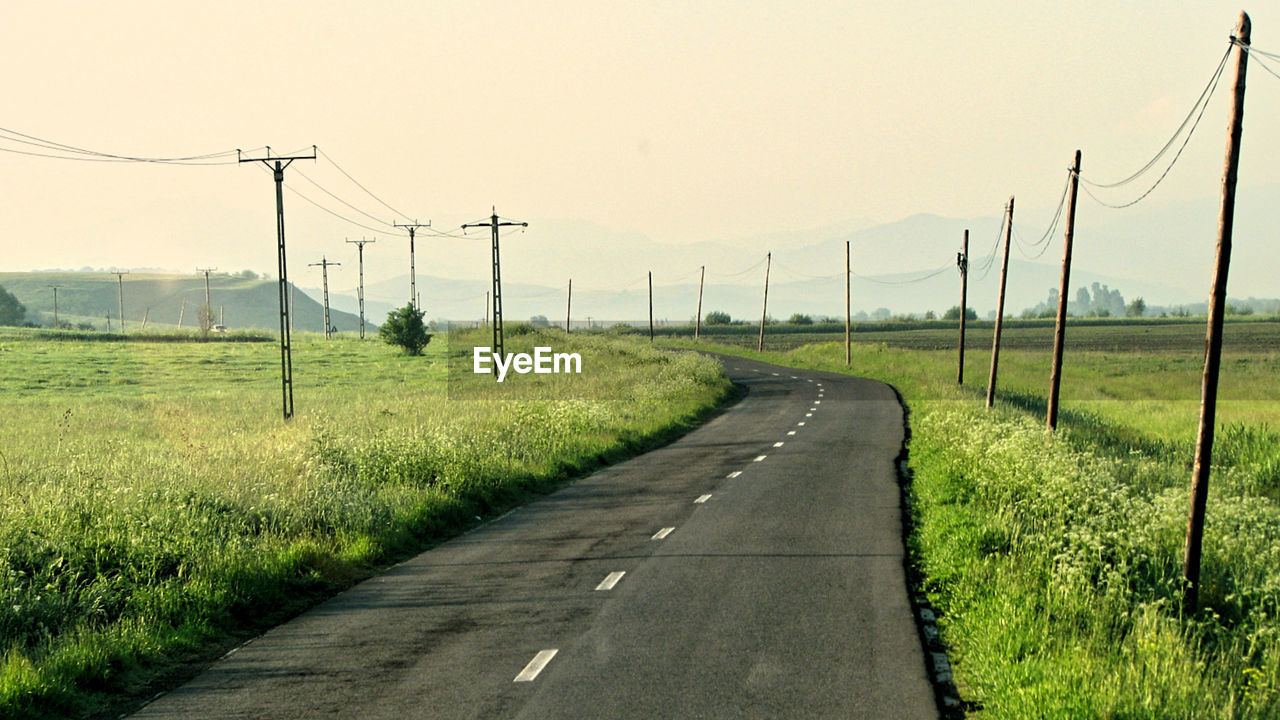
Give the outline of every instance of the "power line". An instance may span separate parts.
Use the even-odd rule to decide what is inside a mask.
[[[934,270],[928,271],[924,276],[902,280],[884,280],[862,275],[852,271],[849,272],[854,276],[860,279],[879,284],[888,285],[904,285],[920,283],[930,279],[950,270],[955,267],[954,262],[948,260],[948,263]]]
[[[354,184],[379,203],[396,214],[407,220],[412,219],[407,215],[391,206],[371,191],[364,185],[358,181],[344,169],[326,153],[320,151],[320,155],[337,169]]]
[[[131,162],[165,164],[210,165],[237,164],[237,160],[230,159],[240,151],[234,149],[197,155],[168,157],[152,157],[117,154],[89,149],[45,139],[10,129],[0,127],[0,140],[5,140],[64,154],[56,155],[16,150],[9,148],[0,148],[8,152],[58,159],[103,162]]]
[[[1128,177],[1112,183],[1095,183],[1081,176],[1080,180],[1084,183],[1097,188],[1108,189],[1122,186],[1135,180],[1153,167],[1171,148],[1188,124],[1194,116],[1198,125],[1197,109],[1201,115],[1203,111],[1202,105],[1207,105],[1207,101],[1214,91],[1224,69],[1231,50],[1230,45],[1221,59],[1210,80],[1182,122],[1157,154],[1137,171]]]

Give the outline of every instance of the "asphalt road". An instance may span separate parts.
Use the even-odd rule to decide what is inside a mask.
[[[675,443],[597,473],[368,580],[230,653],[187,684],[157,699],[133,716],[139,720],[169,718],[938,718],[908,600],[894,462],[903,440],[903,411],[891,389],[875,381],[724,358],[728,375],[750,391],[738,404]]]

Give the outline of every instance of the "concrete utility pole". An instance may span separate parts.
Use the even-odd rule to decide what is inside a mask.
[[[127,271],[119,271],[115,273],[118,278],[118,301],[119,323],[121,335],[125,333],[125,322],[123,304],[123,275],[130,273]]]
[[[410,279],[411,283],[410,292],[410,304],[414,310],[419,310],[419,302],[416,287],[415,252],[414,248],[416,229],[426,227],[430,227],[430,219],[427,223],[423,224],[416,220],[412,223],[406,224],[399,224],[393,223],[393,227],[405,228],[409,230],[410,248]]]
[[[1069,282],[1074,230],[1076,204],[1081,158],[1081,150],[1076,150],[1070,179],[1064,242],[1064,250],[1057,312],[1049,397],[1047,403],[1046,426],[1049,431],[1055,430],[1057,422],[1062,363],[1065,340],[1065,328],[1069,288]]]
[[[763,305],[758,344],[758,352],[762,352],[763,348],[763,343],[765,322],[767,315],[767,299],[769,274],[771,266],[771,252],[767,254],[766,276],[765,276]]]
[[[572,280],[571,277],[568,281],[567,303],[566,308],[566,335],[570,332],[571,303],[572,293]]]
[[[847,239],[846,244],[846,311],[845,334],[846,366],[851,366],[851,243]]]
[[[959,343],[957,381],[958,385],[963,385],[964,377],[964,364],[967,309],[967,275],[969,262],[968,251],[969,230],[965,229],[964,233],[961,252],[957,256],[957,264],[960,272],[961,282],[960,314],[959,321]]]
[[[509,226],[528,227],[528,222],[501,221],[494,207],[493,211],[489,222],[466,224],[461,226],[464,230],[474,227],[491,227],[492,244],[493,296],[492,308],[493,330],[493,347],[491,351],[496,357],[504,357],[503,318],[501,291],[500,259],[499,242],[500,228]]]
[[[1248,50],[1251,40],[1251,21],[1246,13],[1242,12],[1232,41],[1236,45],[1237,58],[1231,115],[1226,153],[1215,267],[1209,302],[1209,315],[1206,339],[1205,365],[1202,381],[1202,400],[1191,487],[1183,570],[1183,612],[1188,615],[1197,612],[1200,577],[1201,549],[1209,480],[1216,411],[1216,399],[1220,367],[1223,324],[1234,219],[1235,194],[1241,141]]]
[[[208,329],[203,326],[206,324],[212,324],[212,312],[210,286],[209,276],[211,272],[216,271],[218,268],[196,268],[197,273],[203,273],[205,282],[205,289],[206,301],[203,316],[201,320],[203,329]]]
[[[986,397],[986,408],[993,408],[997,376],[999,347],[1002,323],[1013,218],[1014,198],[1010,197],[1006,213],[1006,225],[1003,257],[994,331],[992,357],[989,380]]]
[[[376,242],[376,238],[372,240],[366,240],[363,238],[358,241],[346,239],[346,243],[356,244],[358,248],[359,262],[359,277],[358,292],[359,314],[359,331],[361,340],[365,338],[365,300],[363,280],[363,251],[364,245]]]
[[[288,295],[289,285],[287,270],[282,186],[283,188],[284,171],[295,159],[316,159],[315,146],[310,156],[272,157],[268,146],[266,158],[248,158],[238,157],[239,163],[261,161],[273,170],[273,175],[276,186],[276,192],[278,251],[278,283],[280,314],[281,360],[281,370],[283,417],[286,421],[292,417],[294,410],[292,387],[291,341],[291,300]]]
[[[328,266],[340,266],[341,263],[327,261],[326,257],[322,256],[322,261],[318,263],[312,263],[308,266],[318,266],[322,267],[323,309],[324,333],[326,339],[330,339],[332,328],[330,317],[329,295],[328,291],[327,270]]]
[[[695,317],[695,334],[694,339],[698,340],[700,335],[701,313],[703,290],[705,275],[705,266],[701,266],[699,287],[697,307],[697,311]]]
[[[60,325],[58,307],[58,290],[65,286],[49,285],[49,287],[53,289],[54,311],[54,330],[59,329]]]

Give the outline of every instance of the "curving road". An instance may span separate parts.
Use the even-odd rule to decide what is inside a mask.
[[[903,412],[892,390],[879,382],[725,357],[726,372],[750,391],[737,405],[676,442],[595,474],[366,581],[229,654],[191,682],[155,700],[133,716],[138,719],[187,718],[938,718],[907,596],[895,462],[903,441]]]

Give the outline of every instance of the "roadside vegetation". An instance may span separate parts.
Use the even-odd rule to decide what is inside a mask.
[[[956,387],[956,350],[917,350],[878,342],[855,344],[851,369],[845,367],[843,340],[763,354],[767,361],[879,378],[900,389],[909,410],[913,534],[908,540],[920,587],[940,613],[939,625],[970,717],[991,719],[1058,718],[1274,718],[1280,716],[1280,382],[1280,352],[1275,322],[1228,324],[1205,538],[1200,612],[1185,618],[1180,609],[1181,565],[1203,356],[1203,319],[1197,338],[1177,347],[1177,326],[1156,326],[1156,343],[1137,326],[1125,343],[1106,325],[1069,327],[1058,432],[1051,437],[1043,430],[1050,350],[1035,343],[1001,352],[997,408],[985,412],[982,401],[990,358],[990,332],[985,333],[986,351],[968,353],[965,388]],[[759,358],[756,352],[721,344],[713,349]]]
[[[537,344],[583,355],[581,375],[516,375],[501,385],[469,371],[471,346],[490,344],[487,330],[440,337],[415,358],[379,342],[294,335],[295,416],[289,423],[280,419],[279,350],[274,342],[112,342],[33,330],[0,330],[0,438],[0,717],[42,718],[105,714],[124,697],[137,697],[184,675],[187,661],[205,659],[384,566],[609,461],[637,452],[685,430],[730,395],[731,389],[714,360],[658,351],[640,343],[508,326],[507,351],[528,352]]]

